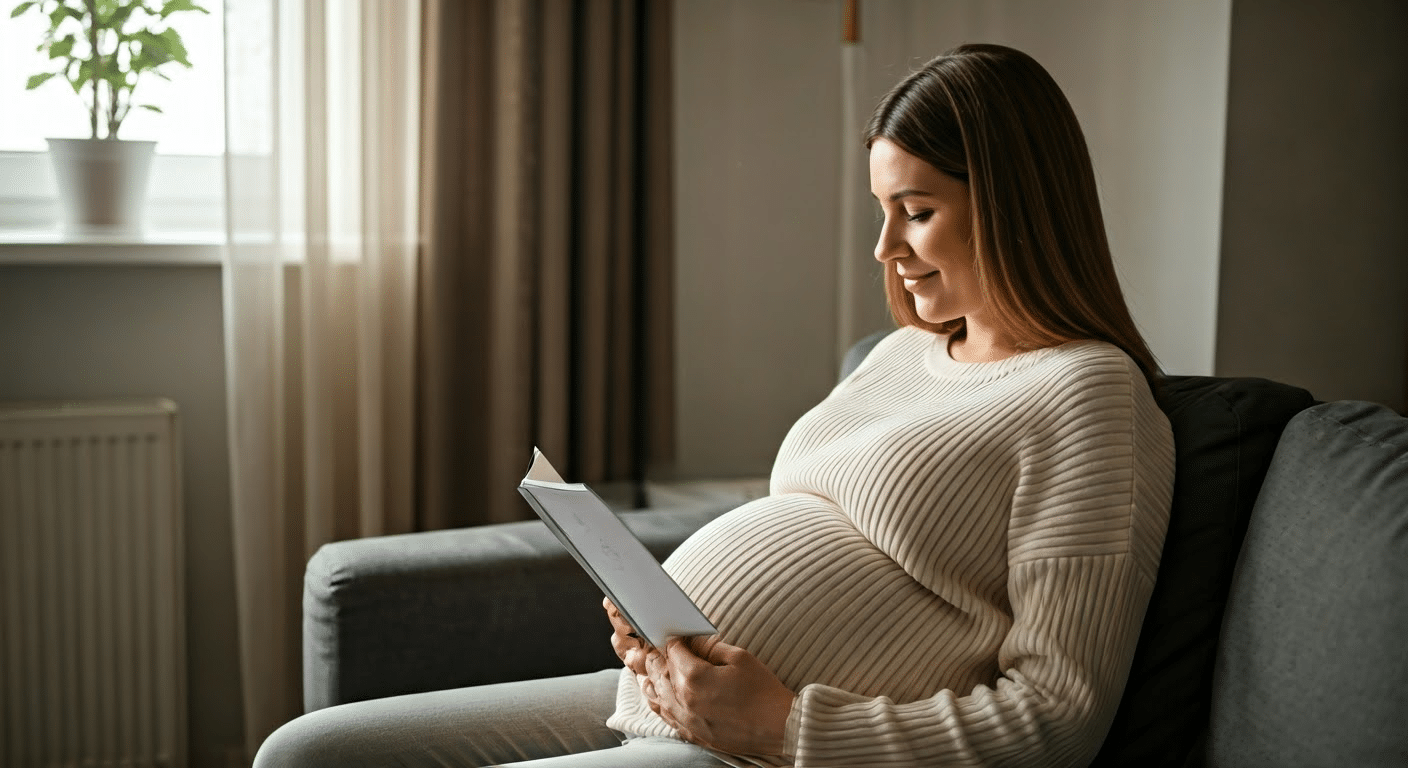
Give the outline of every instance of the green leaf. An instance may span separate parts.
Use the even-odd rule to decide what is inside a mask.
[[[64,38],[51,44],[49,50],[49,58],[52,59],[69,57],[76,41],[74,36],[70,34]]]
[[[37,4],[37,0],[30,0],[26,2],[23,2],[17,6],[11,11],[10,18],[14,18],[25,12],[31,7]]]
[[[135,72],[151,71],[173,60],[172,54],[168,51],[169,45],[167,40],[144,30],[134,34],[134,41],[140,45],[129,47],[130,58],[129,67]]]
[[[31,76],[28,80],[26,86],[26,90],[32,90],[58,74],[60,74],[52,72]]]
[[[173,28],[167,28],[159,36],[167,42],[167,50],[174,60],[189,68],[191,65],[187,57],[187,51],[177,31]]]
[[[166,39],[147,30],[139,30],[132,35],[132,40],[141,44],[143,52],[159,53],[163,59],[170,59],[169,43]]]
[[[79,63],[77,76],[71,79],[76,93],[82,86],[95,79],[91,60],[84,60]]]
[[[129,89],[127,73],[119,71],[107,70],[101,79],[108,84],[113,91],[120,91]]]
[[[163,20],[172,13],[182,11],[198,11],[209,14],[207,10],[197,5],[191,0],[168,0],[163,6],[160,12],[160,16]]]
[[[84,21],[84,14],[79,10],[60,4],[49,14],[51,25],[51,31],[56,30],[61,23],[67,18],[72,18],[81,23]]]
[[[120,32],[122,26],[126,24],[133,12],[137,8],[137,4],[131,4],[117,8],[107,20],[107,25],[114,30]]]
[[[149,110],[156,113],[162,113],[161,109],[153,105],[147,104],[143,104],[138,106],[142,107],[141,108]]]

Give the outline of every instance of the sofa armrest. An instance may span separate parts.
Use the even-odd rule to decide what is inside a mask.
[[[597,586],[539,520],[335,542],[318,549],[306,567],[303,602],[304,703],[306,712],[341,703],[408,693],[594,671],[620,664],[607,641],[610,631]],[[724,506],[698,506],[689,508],[627,512],[621,517],[657,558],[663,559],[699,527],[728,509]]]

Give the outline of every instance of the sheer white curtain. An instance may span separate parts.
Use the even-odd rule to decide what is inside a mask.
[[[419,121],[420,3],[387,3],[374,0],[245,0],[226,4],[228,246],[224,277],[235,567],[246,744],[251,753],[269,732],[301,711],[300,594],[303,565],[316,547],[330,540],[410,530],[413,519],[413,398]]]

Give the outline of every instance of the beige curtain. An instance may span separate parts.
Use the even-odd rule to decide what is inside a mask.
[[[301,712],[301,584],[305,561],[318,546],[331,540],[411,530],[414,522],[414,366],[419,116],[419,5],[375,0],[246,0],[228,4],[226,20],[228,246],[224,274],[234,551],[246,744],[250,756],[268,733]]]
[[[426,528],[503,521],[532,515],[515,490],[536,444],[570,480],[638,485],[653,463],[668,460],[673,442],[670,126],[669,2],[660,0],[425,0],[424,18],[420,394],[420,522]]]

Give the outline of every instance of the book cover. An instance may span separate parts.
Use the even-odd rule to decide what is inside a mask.
[[[640,635],[654,647],[663,649],[667,636],[715,635],[718,631],[681,589],[644,545],[587,485],[566,483],[536,447],[530,468],[519,486],[520,492],[558,538]]]

